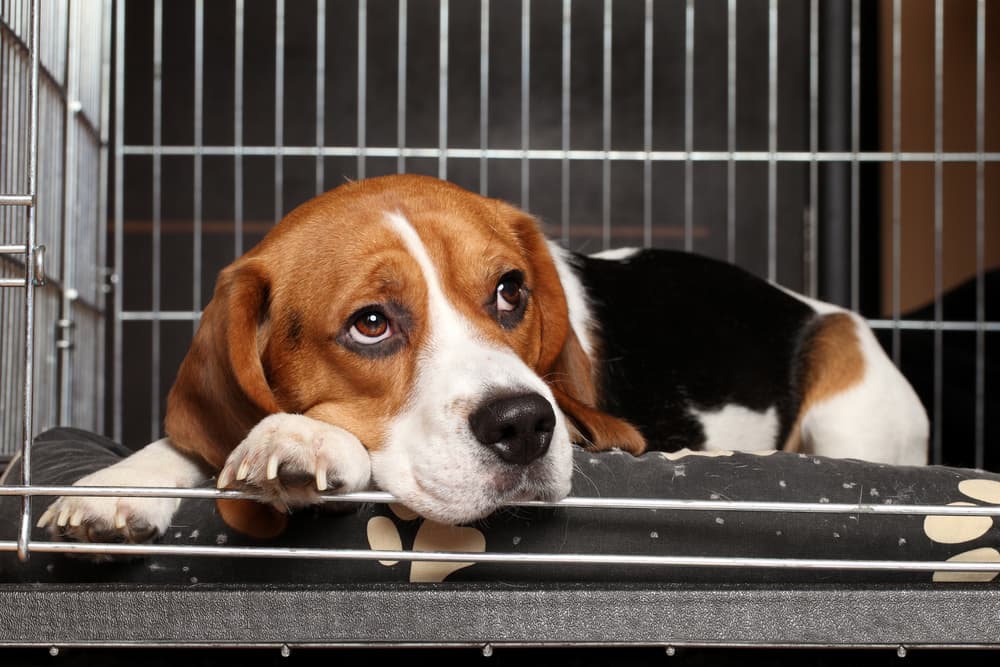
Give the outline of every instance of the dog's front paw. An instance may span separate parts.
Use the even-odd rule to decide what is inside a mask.
[[[326,491],[349,492],[367,489],[371,478],[371,467],[367,450],[353,434],[341,428],[301,415],[279,413],[263,419],[232,452],[217,479],[217,488],[235,488],[251,492],[258,499],[283,510],[320,503],[319,494]]]
[[[162,535],[167,529],[180,500],[173,498],[105,497],[64,496],[56,499],[43,513],[36,524],[39,528],[46,528],[55,539],[110,543],[143,543]],[[74,486],[161,486],[157,481],[137,479],[136,471],[130,467],[112,466],[86,476],[75,482]]]

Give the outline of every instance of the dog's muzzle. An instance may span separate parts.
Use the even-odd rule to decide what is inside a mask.
[[[537,392],[518,395],[487,399],[469,416],[469,425],[477,441],[492,451],[505,462],[518,465],[526,465],[545,455],[549,448],[556,424],[556,417],[550,402]]]

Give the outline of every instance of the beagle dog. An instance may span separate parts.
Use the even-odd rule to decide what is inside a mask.
[[[785,450],[903,464],[925,464],[928,422],[920,402],[859,315],[796,295],[728,264],[691,254],[658,250],[621,250],[590,256],[571,254],[544,238],[535,219],[519,209],[428,176],[398,175],[347,183],[294,209],[254,248],[224,270],[168,397],[165,437],[118,463],[76,482],[88,486],[192,487],[215,475],[218,488],[247,490],[262,502],[220,499],[217,507],[230,526],[261,537],[281,532],[289,510],[319,503],[321,493],[383,489],[426,518],[453,524],[474,521],[513,501],[560,499],[570,492],[574,444],[596,451],[617,448],[638,455],[648,450],[706,449]],[[73,540],[143,542],[167,530],[178,499],[61,497],[45,511],[38,524]]]

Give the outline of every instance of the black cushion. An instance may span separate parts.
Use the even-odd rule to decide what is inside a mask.
[[[597,509],[589,508],[509,508],[471,526],[446,527],[411,516],[403,509],[367,503],[344,515],[309,509],[294,513],[283,536],[266,542],[239,535],[221,521],[211,500],[185,499],[161,543],[175,545],[229,545],[327,548],[480,551],[509,553],[589,554],[941,561],[958,556],[975,560],[1000,561],[1000,530],[994,517],[933,517],[898,515]],[[837,503],[903,504],[1000,503],[1000,475],[965,468],[892,466],[787,453],[673,454],[649,453],[638,458],[619,452],[595,454],[576,450],[573,496]],[[384,564],[376,560],[312,560],[155,554],[100,563],[64,555],[34,552],[26,564],[11,553],[0,555],[0,580],[7,582],[290,583],[440,581],[569,582],[579,581],[788,582],[891,582],[932,580],[933,572],[826,570],[640,565],[479,563],[465,566],[406,561]],[[129,450],[101,436],[61,427],[38,436],[33,447],[33,484],[64,485],[127,455]],[[7,540],[16,537],[21,504],[17,496],[0,499],[0,530]],[[36,497],[32,507],[35,521],[52,500]],[[20,483],[17,459],[4,478],[8,484]],[[976,573],[963,580],[992,580],[997,573]],[[45,530],[34,529],[32,540],[50,540]]]

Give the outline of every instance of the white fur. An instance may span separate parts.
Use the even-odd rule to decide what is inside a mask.
[[[580,342],[581,346],[588,357],[593,358],[594,351],[592,314],[586,292],[577,274],[571,266],[568,257],[568,251],[553,241],[549,240],[549,249],[554,261],[567,303],[571,327]]]
[[[704,449],[714,451],[738,450],[743,451],[757,451],[775,449],[778,445],[777,441],[779,426],[779,422],[776,409],[772,406],[763,412],[758,412],[736,404],[729,404],[718,410],[709,411],[689,410],[700,421],[706,438]]]
[[[804,416],[801,424],[804,451],[823,456],[860,459],[897,465],[923,465],[927,463],[929,421],[923,406],[912,387],[888,357],[870,329],[859,316],[851,313],[865,364],[864,376],[860,383],[813,406]]]
[[[928,459],[927,452],[929,420],[921,402],[910,384],[889,358],[868,325],[859,315],[835,305],[813,299],[783,288],[789,294],[810,306],[818,314],[846,313],[852,318],[864,361],[864,375],[860,383],[811,407],[801,421],[803,451],[817,455],[845,458],[853,458],[898,465],[925,465]]]
[[[609,249],[590,254],[589,256],[595,258],[614,261],[626,261],[636,254],[641,251],[641,248],[631,247],[622,247],[618,248]]]
[[[49,527],[50,531],[79,540],[89,540],[89,534],[107,536],[116,534],[129,541],[143,541],[166,531],[180,500],[175,498],[151,498],[66,496],[58,498],[43,514],[38,523],[39,527]],[[73,485],[80,486],[189,488],[208,478],[201,465],[175,448],[167,437],[150,444],[116,464],[81,478]]]
[[[421,352],[416,380],[410,392],[405,409],[391,420],[384,445],[371,453],[372,472],[375,482],[422,516],[447,523],[461,523],[485,516],[505,502],[528,499],[557,499],[569,493],[572,468],[571,446],[566,423],[545,383],[510,350],[488,342],[456,311],[443,292],[437,270],[415,230],[401,214],[387,215],[388,226],[400,237],[419,266],[428,291],[427,344]],[[557,422],[547,454],[519,470],[514,470],[476,440],[468,421],[470,415],[490,394],[536,392],[549,400]]]
[[[851,311],[837,305],[811,298],[774,283],[771,284],[787,294],[804,303],[814,310],[818,314],[823,315],[835,313],[850,313]]]

